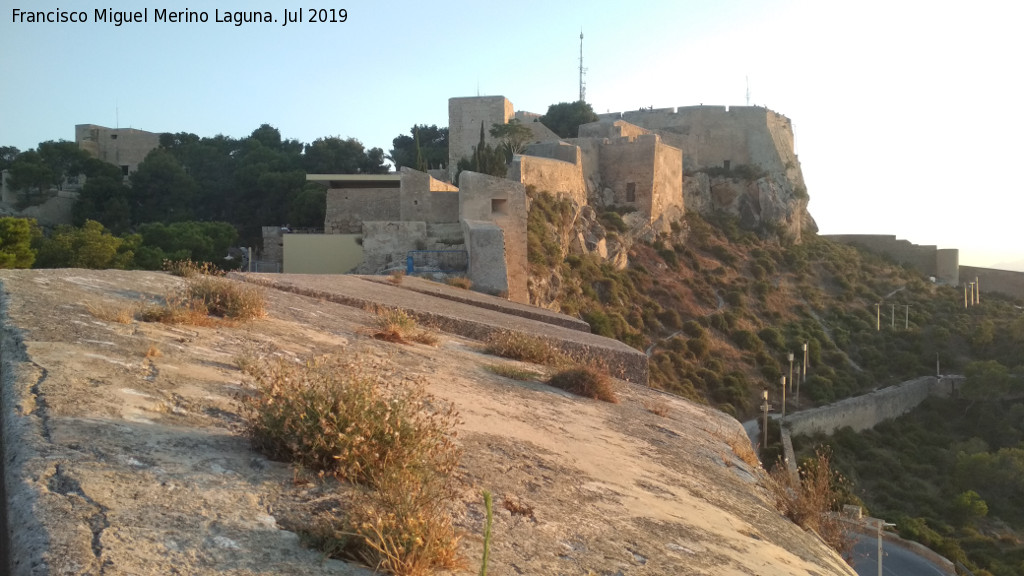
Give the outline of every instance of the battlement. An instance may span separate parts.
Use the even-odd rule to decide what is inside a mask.
[[[627,120],[631,118],[644,117],[686,116],[695,114],[728,115],[735,117],[753,117],[766,116],[790,122],[789,118],[784,115],[762,106],[718,105],[706,105],[702,104],[663,108],[643,108],[635,110],[611,113],[597,114],[599,120]]]

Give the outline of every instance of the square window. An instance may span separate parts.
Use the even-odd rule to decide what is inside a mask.
[[[113,140],[116,140],[118,136],[117,134],[113,134],[109,137]]]
[[[496,198],[491,200],[492,214],[507,214],[507,199],[498,199]]]

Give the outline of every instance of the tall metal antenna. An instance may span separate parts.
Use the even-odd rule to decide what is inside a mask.
[[[749,76],[746,76],[746,104],[749,108],[750,104],[750,93],[749,80]]]
[[[580,41],[579,72],[579,102],[585,102],[585,88],[584,75],[587,69],[583,67],[583,40],[584,36],[581,28]]]

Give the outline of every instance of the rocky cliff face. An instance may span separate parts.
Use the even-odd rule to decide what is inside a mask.
[[[753,179],[740,176],[726,175],[711,176],[706,172],[696,172],[684,178],[684,200],[687,210],[704,215],[722,212],[738,217],[742,228],[754,230],[774,230],[799,243],[804,232],[817,233],[817,224],[807,210],[808,196],[802,185],[783,174],[770,174]]]

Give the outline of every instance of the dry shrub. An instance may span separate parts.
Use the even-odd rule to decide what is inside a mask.
[[[472,282],[469,278],[462,276],[454,276],[446,279],[446,284],[455,287],[463,289],[468,290],[472,288]]]
[[[439,409],[436,401],[425,392],[421,382],[396,383],[389,368],[382,363],[360,357],[346,358],[334,356],[311,359],[304,363],[250,358],[240,359],[239,366],[255,380],[256,392],[242,399],[248,434],[255,448],[273,458],[290,460],[306,469],[319,471],[364,486],[347,518],[330,518],[309,530],[320,549],[330,555],[358,559],[381,571],[411,576],[431,573],[436,568],[452,568],[458,565],[456,536],[449,511],[455,496],[453,476],[461,454],[454,442],[456,415],[452,408]]]
[[[831,469],[830,457],[827,451],[819,449],[813,458],[807,460],[799,467],[799,480],[795,479],[783,462],[779,461],[770,474],[769,487],[779,511],[799,526],[815,531],[820,537],[843,557],[848,557],[852,549],[853,540],[847,533],[842,521],[837,513],[839,489],[847,481],[841,475]]]
[[[757,455],[748,438],[744,435],[731,436],[726,439],[734,454],[749,466],[756,468],[760,466],[761,462]]]
[[[107,303],[99,304],[88,303],[86,306],[89,313],[94,317],[102,320],[124,324],[130,324],[134,319],[136,313],[139,309],[139,305],[115,305]]]
[[[510,332],[502,332],[493,335],[486,340],[484,349],[485,353],[512,359],[538,364],[554,366],[564,365],[568,363],[566,357],[557,349],[548,342],[540,338],[520,333]]]
[[[262,290],[258,287],[222,278],[203,276],[189,282],[186,291],[186,296],[192,300],[198,300],[205,304],[209,314],[216,316],[237,320],[247,320],[260,318],[266,315],[265,304],[265,298]]]
[[[169,272],[173,275],[188,278],[201,275],[210,275],[221,276],[225,273],[209,262],[195,262],[189,259],[185,260],[164,260],[162,266],[163,270]]]
[[[495,364],[491,365],[485,365],[484,368],[490,372],[506,378],[521,381],[537,380],[540,376],[538,373],[506,364]]]
[[[669,407],[667,403],[661,400],[644,401],[644,407],[647,411],[660,417],[667,417],[669,411]]]
[[[139,318],[146,322],[157,322],[166,324],[179,325],[204,326],[209,327],[218,325],[217,319],[210,317],[207,308],[202,302],[187,299],[178,293],[166,296],[164,304],[150,304],[143,307],[139,313]]]
[[[415,342],[435,346],[439,341],[437,333],[419,328],[415,319],[402,309],[380,307],[375,309],[375,323],[377,331],[373,334],[374,338],[391,342],[402,343]]]
[[[150,344],[145,354],[146,359],[156,358],[162,356],[162,352],[159,350],[155,344]]]
[[[552,386],[562,389],[576,395],[617,404],[619,400],[615,392],[613,381],[606,371],[598,367],[581,365],[559,371],[550,378],[547,383]]]
[[[391,271],[388,276],[387,281],[396,286],[401,284],[406,274],[405,270],[396,270]]]

